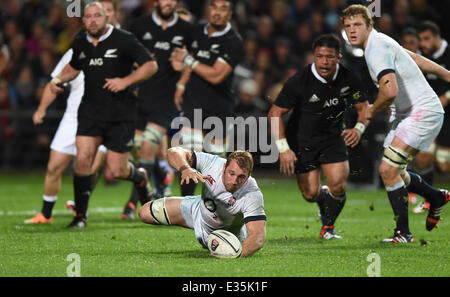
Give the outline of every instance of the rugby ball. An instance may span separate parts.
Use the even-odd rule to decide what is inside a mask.
[[[228,231],[224,230],[214,230],[208,237],[208,248],[211,253],[211,255],[217,258],[236,258],[240,256],[242,252],[242,247],[241,243],[237,237],[232,233]]]

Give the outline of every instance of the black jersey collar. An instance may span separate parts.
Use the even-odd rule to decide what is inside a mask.
[[[444,39],[442,39],[442,43],[440,49],[433,54],[432,57],[435,59],[439,59],[444,53],[448,45],[447,41]]]
[[[315,64],[316,63],[312,63],[311,68],[311,70],[314,76],[320,81],[325,84],[327,84],[327,82],[324,78],[319,75],[316,69]],[[339,70],[339,62],[336,66],[336,71],[332,79],[334,81],[336,80]]]
[[[210,36],[212,37],[219,37],[224,35],[230,31],[232,27],[230,23],[228,21],[227,24],[225,28],[221,31],[215,32]],[[208,22],[204,27],[204,29],[203,30],[205,35],[208,35],[208,33],[207,29],[210,24]]]
[[[168,21],[167,28],[168,28],[176,24],[178,20],[178,13],[176,12],[174,12],[173,16],[173,20],[169,22]],[[156,25],[161,26],[162,24],[161,20],[158,18],[156,14],[157,14],[155,10],[152,14],[152,19]]]
[[[107,24],[108,28],[107,32],[101,36],[100,37],[98,40],[98,42],[104,41],[106,39],[110,36],[114,28],[111,24]],[[86,37],[88,41],[88,42],[92,43],[92,39],[90,38],[88,33],[86,31]]]

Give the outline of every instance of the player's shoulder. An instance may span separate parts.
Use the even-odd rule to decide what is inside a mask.
[[[369,37],[369,41],[366,48],[366,53],[369,52],[375,54],[380,54],[378,50],[394,49],[400,47],[399,43],[396,41],[391,37],[383,33],[379,32],[374,29],[370,34]]]
[[[357,75],[344,65],[340,63],[339,64],[339,71],[338,76],[339,76],[343,78],[343,80],[350,81],[360,81],[359,77]]]

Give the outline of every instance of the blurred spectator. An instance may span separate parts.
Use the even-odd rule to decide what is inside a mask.
[[[398,37],[402,35],[403,30],[414,25],[414,20],[412,16],[410,15],[409,10],[409,4],[408,0],[395,0],[393,6],[393,12],[392,16],[393,22],[393,34]]]
[[[404,29],[400,37],[399,43],[405,48],[415,53],[420,53],[419,48],[419,42],[417,30],[411,27],[409,27]]]
[[[385,34],[393,38],[398,38],[398,36],[394,36],[393,31],[392,19],[390,15],[386,13],[383,13],[380,18],[376,18],[376,29],[380,32]]]
[[[0,7],[0,28],[3,30],[7,21],[13,21],[17,23],[20,23],[20,14],[22,7],[21,1],[19,0],[9,0],[5,1],[2,1],[7,3]]]
[[[341,12],[343,8],[341,4],[342,1],[338,0],[325,0],[325,6],[324,21],[327,28],[337,28],[339,27],[340,19]]]
[[[65,11],[63,5],[58,1],[54,1],[50,6],[48,12],[48,16],[46,19],[46,24],[48,29],[54,37],[56,37],[64,30],[66,25],[64,15],[65,17]]]
[[[28,55],[28,57],[33,58],[35,58],[39,56],[41,51],[40,42],[44,33],[44,29],[42,25],[38,22],[37,22],[33,24],[31,32],[31,36],[26,41],[26,47]]]
[[[273,22],[270,16],[265,15],[261,17],[260,17],[256,26],[257,34],[257,41],[260,48],[263,48],[271,50],[273,47]]]
[[[313,10],[311,6],[311,0],[293,0],[293,3],[290,10],[293,18],[294,19],[299,23],[310,20],[312,10]]]
[[[268,103],[263,100],[258,96],[259,92],[257,83],[252,79],[246,79],[241,82],[238,95],[239,98],[237,106],[235,108],[235,112],[237,116],[241,116],[245,118],[249,116],[262,116],[266,115],[269,107]]]
[[[286,1],[280,0],[276,0],[272,2],[271,8],[270,15],[273,21],[273,36],[278,37],[284,36],[286,37],[290,36],[292,31],[295,26],[294,22],[292,20],[288,14],[288,6]]]
[[[21,29],[27,38],[31,36],[32,24],[41,17],[46,18],[47,13],[48,9],[48,5],[49,1],[43,0],[31,0],[24,2],[20,15],[20,25]]]
[[[3,38],[5,43],[8,44],[10,43],[12,38],[19,33],[19,28],[17,22],[13,19],[11,19],[5,22],[3,33]]]
[[[69,49],[75,37],[80,31],[82,27],[82,23],[80,18],[74,17],[70,17],[67,21],[67,25],[65,29],[58,35],[56,49],[58,53],[62,55],[63,54]]]
[[[9,96],[8,85],[6,81],[0,79],[0,159],[0,165],[2,165],[4,158],[4,153],[7,149],[7,147],[11,145],[11,140],[13,136],[15,131],[11,117],[8,112],[12,109],[12,104]]]
[[[274,80],[278,82],[283,80],[287,74],[289,70],[294,69],[298,69],[301,64],[298,58],[291,54],[291,44],[290,40],[284,37],[279,37],[281,38],[276,39],[275,43],[274,56],[274,62],[272,67],[273,77],[274,75]]]
[[[293,54],[302,60],[304,59],[305,54],[309,51],[311,51],[311,46],[313,38],[313,36],[310,24],[306,22],[302,22],[297,26],[296,33],[294,41]]]

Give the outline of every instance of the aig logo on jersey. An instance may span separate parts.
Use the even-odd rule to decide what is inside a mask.
[[[339,104],[339,100],[338,98],[334,98],[326,101],[325,102],[323,106],[324,108],[327,107],[335,106]]]
[[[103,59],[101,58],[91,58],[89,64],[89,66],[102,66],[103,64]]]
[[[157,49],[166,50],[170,50],[170,43],[166,42],[159,41],[155,43],[154,48]]]

